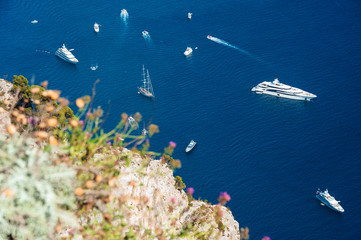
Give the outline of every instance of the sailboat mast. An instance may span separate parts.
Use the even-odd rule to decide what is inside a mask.
[[[150,77],[148,69],[147,70],[147,85],[146,89],[149,93],[150,91]]]
[[[144,84],[143,88],[146,88],[146,81],[145,68],[143,64],[143,72],[142,77],[143,75],[143,81],[142,79],[143,82],[143,86]]]

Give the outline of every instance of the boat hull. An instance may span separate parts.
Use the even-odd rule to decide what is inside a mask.
[[[261,89],[259,89],[256,87],[252,88],[252,90],[258,94],[263,94],[270,95],[283,98],[292,99],[296,100],[309,101],[316,97],[300,95],[293,94],[295,95],[286,94],[279,92],[269,91]]]
[[[337,212],[342,213],[344,212],[342,211],[341,211],[332,206],[328,201],[321,196],[320,195],[316,195],[317,200],[318,199],[327,206],[331,209]]]
[[[314,98],[315,97],[310,97],[294,95],[291,95],[279,93],[268,91],[264,91],[260,92],[259,90],[259,92],[255,91],[260,94],[265,94],[274,96],[278,97],[291,99],[298,100],[308,100],[308,101]]]
[[[73,61],[62,55],[62,53],[59,53],[58,50],[55,54],[55,55],[65,61],[73,64],[77,64],[78,62],[77,58],[75,62],[75,60]]]
[[[146,97],[153,98],[155,97],[148,91],[141,87],[138,87],[139,92],[137,93],[141,94]]]

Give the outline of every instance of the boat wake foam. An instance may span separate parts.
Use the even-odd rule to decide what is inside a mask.
[[[242,49],[227,42],[221,39],[214,37],[208,37],[208,39],[210,39],[212,41],[225,46],[235,49],[241,52],[254,59],[255,60],[262,62],[264,62],[264,61],[253,55],[247,51]]]
[[[127,25],[129,16],[128,12],[127,12],[124,8],[121,12],[120,16],[122,21],[123,21],[125,25]]]
[[[147,31],[143,31],[142,34],[143,38],[147,41],[145,42],[151,42],[152,41],[151,37]]]

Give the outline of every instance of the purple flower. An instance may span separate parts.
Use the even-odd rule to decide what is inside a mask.
[[[187,189],[187,194],[191,196],[191,194],[192,196],[194,192],[194,188],[190,187],[188,188]]]
[[[28,119],[28,123],[34,125],[38,124],[37,123],[37,120],[33,117],[31,115]]]
[[[169,147],[173,149],[176,147],[176,143],[172,141],[169,142]]]
[[[271,238],[267,236],[265,236],[261,239],[264,240],[271,240]]]
[[[82,121],[81,119],[79,122],[80,125],[83,125],[84,123],[83,119]]]
[[[226,192],[221,192],[218,198],[218,201],[222,204],[224,205],[225,204],[229,201],[231,200],[231,199],[230,195]]]

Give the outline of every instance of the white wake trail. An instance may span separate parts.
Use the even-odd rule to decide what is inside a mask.
[[[206,38],[210,39],[210,40],[222,45],[233,48],[239,51],[256,60],[261,62],[265,62],[264,61],[253,55],[245,50],[242,49],[227,42],[221,39],[215,37],[209,36]]]
[[[123,21],[126,26],[128,23],[129,14],[128,14],[127,10],[123,9],[121,12],[120,16],[122,21]]]

